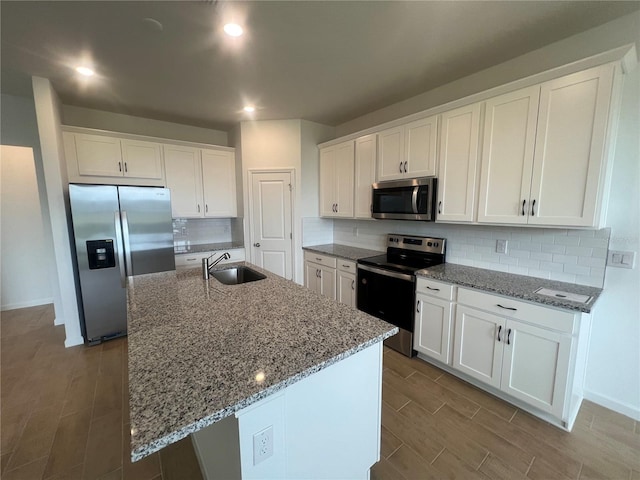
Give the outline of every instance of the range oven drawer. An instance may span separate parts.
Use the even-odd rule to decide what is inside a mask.
[[[358,276],[357,305],[358,309],[395,325],[410,332],[414,331],[414,320],[413,309],[415,294],[415,277],[411,275],[388,272],[378,268],[365,265],[358,265]]]

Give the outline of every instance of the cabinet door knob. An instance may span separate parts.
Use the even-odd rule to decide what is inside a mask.
[[[535,198],[532,202],[531,212],[531,216],[535,216],[535,205],[536,201]]]
[[[498,329],[497,338],[498,342],[502,341],[501,340],[500,333],[501,335],[502,326],[500,325]]]
[[[522,206],[522,215],[524,216],[526,215],[525,210],[526,198],[524,201],[523,199]]]
[[[253,244],[255,246],[253,247],[258,247],[258,248],[262,245],[258,242],[257,242]]]

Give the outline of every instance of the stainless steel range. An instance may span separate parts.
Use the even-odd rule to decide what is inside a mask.
[[[387,253],[358,260],[358,276],[357,305],[359,309],[399,327],[399,333],[385,341],[386,345],[408,356],[414,356],[413,343],[416,271],[445,262],[446,239],[394,234],[388,234],[387,239]]]

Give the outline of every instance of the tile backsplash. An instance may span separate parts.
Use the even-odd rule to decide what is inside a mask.
[[[447,239],[446,261],[452,263],[597,287],[603,287],[610,229],[594,230],[528,228],[470,225],[458,225],[418,222],[358,220],[335,220],[333,222],[332,240],[304,244],[336,243],[378,250],[386,250],[386,233],[398,233],[442,237]],[[507,253],[496,253],[496,240],[507,240]],[[317,231],[325,225],[311,223]],[[318,238],[323,235],[316,231],[309,235]],[[302,225],[306,230],[306,222]],[[304,231],[303,238],[308,235]]]
[[[242,227],[242,218],[222,218],[218,219],[214,218],[193,219],[173,218],[173,227],[174,245],[178,246],[191,244],[196,245],[201,244],[231,242],[243,242]]]

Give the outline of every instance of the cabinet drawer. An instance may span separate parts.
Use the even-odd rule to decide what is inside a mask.
[[[458,303],[466,305],[474,308],[481,309],[500,316],[513,318],[524,321],[531,324],[567,333],[573,333],[579,315],[571,312],[558,310],[542,306],[535,305],[510,298],[492,294],[485,293],[465,288],[458,288]]]
[[[340,259],[336,259],[337,263],[337,269],[340,271],[349,273],[356,274],[356,263],[348,260]]]
[[[454,299],[454,287],[453,285],[417,276],[416,292],[425,294],[450,301]]]
[[[336,258],[332,256],[320,254],[315,252],[311,252],[307,251],[305,254],[305,260],[318,264],[333,268],[336,268]]]

